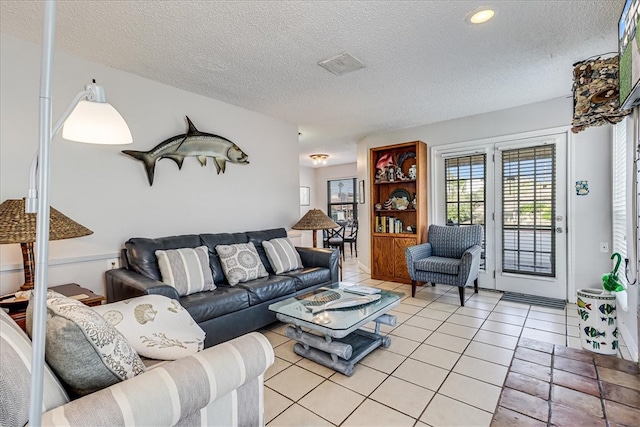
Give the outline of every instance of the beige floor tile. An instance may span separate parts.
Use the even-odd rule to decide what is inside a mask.
[[[553,344],[566,345],[566,335],[563,335],[536,329],[527,328],[525,327],[522,332],[521,338],[526,338],[545,342]]]
[[[402,312],[407,314],[414,315],[419,312],[422,308],[413,305],[402,303],[393,310],[397,311]]]
[[[288,398],[296,401],[320,384],[325,379],[320,376],[294,365],[277,374],[265,382],[267,386]]]
[[[468,307],[459,307],[456,311],[455,313],[457,314],[484,319],[486,319],[491,313],[491,311]]]
[[[424,329],[432,330],[436,330],[442,323],[442,321],[425,317],[417,316],[413,316],[405,322],[405,324],[417,327]]]
[[[484,323],[484,319],[476,317],[468,316],[459,314],[456,312],[449,317],[446,322],[448,323],[452,323],[477,329]]]
[[[525,323],[525,327],[560,334],[566,334],[566,324],[555,323],[550,321],[533,319],[528,318]]]
[[[512,307],[522,309],[524,309],[528,311],[532,306],[528,304],[519,303],[515,302],[501,300],[497,305],[497,307]]]
[[[509,366],[513,357],[514,351],[507,349],[475,341],[472,341],[463,354],[469,356],[505,366]]]
[[[436,392],[450,371],[409,358],[405,361],[391,374],[396,377]]]
[[[458,300],[458,304],[449,304],[436,301],[431,303],[428,307],[431,309],[442,311],[449,313],[453,313],[454,312],[458,309],[459,305],[459,301]]]
[[[423,344],[433,346],[460,353],[462,353],[470,342],[470,340],[462,338],[456,337],[450,335],[437,332],[432,333]]]
[[[436,347],[422,344],[411,354],[411,358],[449,370],[455,365],[461,354]]]
[[[271,331],[262,331],[262,333],[269,341],[274,348],[290,340],[290,339],[285,336],[282,335]]]
[[[389,374],[392,372],[404,361],[405,357],[390,351],[374,351],[361,360],[359,363],[363,364],[372,368],[383,372]]]
[[[291,364],[291,363],[283,359],[281,359],[277,357],[275,357],[274,362],[274,364],[269,367],[265,373],[265,380],[270,378],[285,369],[292,365]]]
[[[460,374],[489,383],[501,387],[504,383],[508,371],[508,367],[464,355],[460,359],[456,364],[453,371]]]
[[[344,427],[351,426],[374,427],[408,427],[414,425],[415,419],[374,401],[367,399],[356,410],[342,425]]]
[[[398,336],[419,342],[423,342],[432,332],[431,330],[424,329],[409,325],[403,324],[390,331],[392,335]]]
[[[384,282],[382,280],[372,279],[368,279],[363,281],[360,283],[366,285],[371,286],[375,286],[380,284]]]
[[[580,335],[578,326],[569,326],[568,324],[567,329],[567,333],[566,331],[567,336],[572,337],[579,337]]]
[[[267,387],[264,387],[264,396],[265,422],[268,423],[290,406],[295,402],[287,398]]]
[[[570,326],[578,326],[580,321],[581,320],[577,317],[575,317],[567,316],[567,325]]]
[[[578,349],[582,349],[581,342],[580,338],[568,336],[567,339],[567,346],[571,348]]]
[[[281,358],[291,363],[295,363],[299,361],[299,360],[303,358],[293,352],[293,346],[297,343],[293,340],[290,340],[273,349],[276,356]]]
[[[438,393],[449,397],[455,399],[491,413],[495,410],[501,392],[501,388],[469,377],[455,373],[451,373],[447,378],[440,389]]]
[[[502,301],[496,305],[496,306],[493,310],[493,312],[495,312],[514,315],[518,316],[525,317],[527,316],[529,311],[528,308],[508,306],[501,306]]]
[[[549,313],[530,310],[530,311],[527,317],[529,319],[534,319],[547,321],[557,323],[562,323],[562,324],[566,323],[566,317],[568,316],[562,315]]]
[[[402,304],[407,304],[416,306],[421,307],[425,307],[430,304],[430,301],[421,300],[421,299],[408,296],[408,297],[402,300]]]
[[[476,341],[501,347],[513,350],[515,349],[518,343],[519,338],[514,336],[506,335],[490,331],[481,330],[474,336],[473,341]]]
[[[565,315],[566,313],[566,308],[564,309],[558,309],[533,305],[531,305],[531,311],[535,311],[549,313],[559,315]]]
[[[285,330],[289,325],[285,323],[281,322],[276,322],[266,328],[271,331],[284,336],[285,334]]]
[[[488,320],[498,322],[510,324],[519,326],[523,326],[527,318],[523,317],[509,314],[494,312],[488,316]]]
[[[397,410],[414,418],[418,418],[433,396],[434,392],[408,382],[401,379],[390,376],[373,393],[370,398]]]
[[[384,282],[377,285],[375,286],[381,289],[390,290],[392,290],[398,287],[398,283],[394,282]]]
[[[415,316],[424,317],[440,321],[444,321],[453,313],[438,310],[431,308],[427,306],[419,312]]]
[[[437,330],[437,332],[446,334],[462,338],[468,339],[472,339],[478,330],[477,328],[473,328],[450,323],[447,321],[440,326]]]
[[[269,427],[286,426],[296,427],[303,426],[333,426],[329,421],[325,420],[312,412],[304,408],[297,404],[294,404],[273,420],[267,424]]]
[[[305,369],[323,377],[328,378],[332,376],[335,372],[333,369],[326,367],[315,362],[309,359],[303,358],[295,364],[295,365]]]
[[[498,322],[487,320],[481,327],[481,329],[504,334],[515,336],[519,336],[521,334],[522,328],[521,326],[514,325]]]
[[[492,419],[492,413],[479,409],[448,397],[441,394],[436,394],[419,420],[422,421],[433,427],[488,427]]]
[[[365,397],[335,383],[329,381],[325,381],[301,399],[297,403],[334,424],[339,424],[347,418],[358,406],[365,398]]]
[[[389,351],[405,356],[409,356],[420,344],[419,342],[411,340],[398,336],[392,336],[391,339],[391,344],[389,348],[382,350]]]
[[[493,304],[493,305],[497,304],[501,297],[501,294],[495,295],[491,295],[483,293],[479,291],[477,294],[473,292],[473,294],[469,300],[470,301],[484,302],[486,303]]]
[[[362,395],[367,396],[373,392],[389,375],[360,363],[355,366],[354,372],[350,378],[340,373],[335,373],[329,380],[341,385]]]
[[[394,308],[387,313],[396,316],[396,324],[399,325],[406,322],[408,320],[412,317],[412,315],[398,311],[397,312]]]
[[[495,303],[480,302],[476,301],[470,300],[466,302],[465,301],[465,306],[472,308],[475,308],[483,310],[491,310],[495,307]]]
[[[437,298],[436,302],[440,303],[459,307],[460,305],[460,301],[459,296],[455,296],[452,294],[446,294]],[[480,307],[475,307],[478,308]]]

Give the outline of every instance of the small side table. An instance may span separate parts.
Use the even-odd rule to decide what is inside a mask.
[[[105,297],[97,294],[88,289],[82,287],[76,283],[67,284],[51,287],[49,289],[71,298],[76,299],[89,306],[94,306],[101,305],[106,299]],[[24,310],[10,312],[9,315],[22,329],[26,331],[26,309]]]

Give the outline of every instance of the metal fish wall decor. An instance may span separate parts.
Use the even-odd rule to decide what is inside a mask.
[[[149,183],[153,185],[156,161],[165,158],[173,160],[180,170],[186,157],[196,157],[202,166],[206,165],[208,157],[213,158],[217,173],[225,173],[226,162],[241,164],[249,164],[248,157],[234,142],[218,135],[200,132],[194,125],[187,115],[188,129],[186,134],[177,135],[165,140],[149,151],[122,150],[123,153],[144,163]]]

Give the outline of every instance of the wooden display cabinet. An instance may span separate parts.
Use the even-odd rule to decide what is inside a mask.
[[[371,277],[375,279],[405,283],[411,283],[406,266],[405,257],[405,248],[426,241],[427,225],[427,147],[424,142],[415,141],[370,149],[371,217]],[[415,180],[409,173],[415,164]],[[409,203],[406,209],[404,199],[408,195]],[[395,195],[396,203],[388,203]],[[415,207],[411,202],[416,198]],[[378,165],[379,161],[385,165]]]

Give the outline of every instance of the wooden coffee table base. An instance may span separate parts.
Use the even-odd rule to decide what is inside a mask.
[[[299,326],[290,326],[285,329],[285,335],[289,338],[298,341],[294,346],[294,353],[348,376],[352,375],[356,364],[375,349],[381,346],[388,349],[392,340],[387,336],[380,335],[380,324],[396,326],[396,315],[383,314],[372,321],[376,324],[374,332],[359,329],[341,338],[334,338],[328,335],[321,336],[306,332]]]

